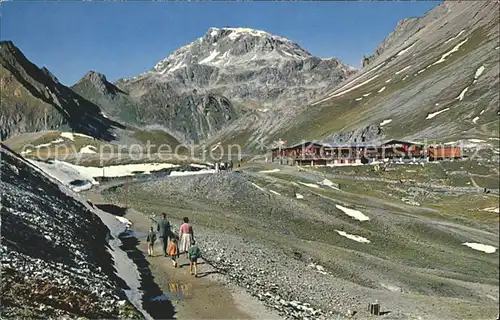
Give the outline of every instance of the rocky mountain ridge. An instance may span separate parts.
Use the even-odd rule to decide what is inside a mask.
[[[99,107],[77,94],[67,87],[61,84],[53,74],[47,68],[39,68],[28,60],[20,50],[10,41],[1,41],[0,47],[1,106],[0,111],[0,135],[2,140],[17,133],[47,130],[61,128],[70,128],[75,131],[107,140],[114,140],[113,128],[124,128],[120,124],[103,116]]]
[[[87,81],[85,77],[72,87],[75,91],[90,100],[101,105],[106,112],[124,121],[140,124],[153,124],[162,125],[172,131],[179,133],[189,140],[198,141],[213,137],[233,122],[244,125],[247,121],[246,114],[258,112],[260,117],[274,117],[265,113],[270,110],[285,109],[291,113],[323,93],[328,91],[348,76],[356,72],[354,68],[347,66],[335,58],[323,59],[314,56],[290,40],[261,31],[245,28],[210,28],[204,36],[180,48],[158,63],[149,71],[130,79],[120,79],[114,84],[125,94],[115,101],[114,95],[103,94],[84,85]]]
[[[204,36],[180,48],[164,59],[160,61],[149,71],[135,78],[121,80],[116,83],[134,89],[134,84],[147,79],[161,83],[167,83],[178,91],[216,92],[230,99],[245,105],[251,102],[262,107],[276,108],[290,104],[299,105],[327,88],[331,88],[357,70],[344,64],[336,58],[323,59],[315,57],[295,43],[285,38],[273,35],[263,31],[244,28],[210,28]],[[141,94],[145,90],[136,90],[137,94]]]
[[[421,17],[402,20],[392,33],[378,46],[373,56],[363,58],[364,70],[350,77],[339,86],[294,116],[284,118],[276,130],[261,133],[271,141],[281,137],[294,142],[304,140],[325,140],[331,142],[350,142],[361,141],[363,133],[371,132],[369,140],[377,140],[389,138],[442,142],[466,139],[494,140],[498,138],[498,113],[499,93],[497,89],[499,78],[499,47],[498,2],[467,2],[445,1]]]

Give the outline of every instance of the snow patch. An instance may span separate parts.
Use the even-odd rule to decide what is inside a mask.
[[[340,190],[340,189],[336,187],[334,183],[332,181],[325,178],[324,180],[318,183],[319,184],[330,187],[336,190]]]
[[[132,224],[129,220],[125,218],[120,216],[116,216],[116,219],[122,223],[128,228],[129,228],[133,225]]]
[[[477,69],[475,73],[474,78],[476,81],[479,77],[480,76],[481,76],[485,69],[484,65],[481,66]]]
[[[336,208],[342,211],[349,216],[357,220],[362,221],[366,221],[370,220],[368,216],[364,215],[361,211],[356,210],[341,206],[342,205],[336,205]]]
[[[252,182],[251,183],[252,185],[258,189],[265,192],[265,189],[264,189],[256,184]]]
[[[343,231],[335,230],[338,234],[349,239],[362,243],[370,243],[370,240],[367,239],[363,237],[351,234],[349,234]]]
[[[360,101],[364,98],[361,97],[360,98],[356,98],[355,101]]]
[[[431,119],[440,114],[441,113],[442,113],[449,110],[449,108],[444,108],[446,109],[443,109],[434,113],[431,113],[427,115],[426,119]]]
[[[75,136],[81,137],[89,139],[95,139],[91,136],[85,135],[86,134],[77,133],[73,133],[74,137]]]
[[[383,120],[380,124],[380,126],[383,126],[392,122],[392,119],[385,119],[387,120]]]
[[[266,108],[267,109],[257,109],[257,111],[264,113],[268,112],[270,110]]]
[[[296,193],[296,198],[299,199],[303,199],[304,197],[304,196],[298,193]]]
[[[70,139],[68,140],[74,141],[74,137],[77,136],[83,137],[91,139],[93,139],[92,137],[82,134],[78,133],[66,132],[62,132],[60,136],[63,138]]]
[[[204,169],[207,168],[207,165],[195,164],[190,164],[191,167],[196,168],[200,168]]]
[[[375,79],[379,77],[379,75],[376,75],[371,78],[359,84],[354,86],[349,89],[347,89],[341,92],[330,96],[331,97],[337,97],[347,93],[360,87],[366,84],[367,84]]]
[[[215,170],[211,169],[204,169],[206,170],[192,171],[173,171],[168,175],[171,176],[184,176],[197,175],[204,174],[215,173]]]
[[[83,154],[81,153],[98,153],[94,150],[98,149],[94,146],[88,145],[86,146],[81,148],[79,152],[79,153]]]
[[[410,50],[414,47],[415,43],[412,44],[412,45],[404,49],[397,53],[397,56],[400,56],[404,54]]]
[[[270,192],[276,195],[282,196],[281,195],[281,194],[273,190],[269,189]]]
[[[216,150],[217,148],[221,146],[221,143],[219,142],[214,146],[212,147],[210,151],[212,152]]]
[[[444,44],[446,44],[457,38],[462,34],[466,31],[465,30],[461,30],[457,35],[445,41]]]
[[[72,187],[70,183],[75,180],[86,180],[95,185],[100,184],[93,178],[102,176],[111,177],[133,176],[135,172],[153,172],[168,168],[178,167],[179,166],[167,163],[150,163],[136,164],[118,165],[103,167],[88,167],[76,165],[55,159],[52,164],[33,160],[28,160],[34,165],[66,186]],[[171,175],[180,175],[184,173],[180,172],[176,174],[172,171]],[[201,171],[197,171],[188,173],[193,174]]]
[[[458,97],[456,97],[456,100],[462,101],[464,97],[466,92],[468,91],[468,87],[466,87],[466,88],[462,90],[462,91]]]
[[[476,124],[479,118],[477,115],[473,120],[472,118],[472,122],[475,124]]]
[[[447,57],[451,55],[452,53],[457,52],[462,45],[469,40],[467,38],[461,42],[454,47],[454,48],[442,55],[442,57],[437,61],[432,64],[432,65],[436,65],[441,63],[445,61]]]
[[[407,66],[400,70],[396,72],[395,71],[395,75],[397,75],[409,69],[410,67],[411,69],[411,65],[410,65],[408,66]]]
[[[363,94],[363,97],[367,97],[371,95],[371,92],[370,92],[366,94]]]
[[[219,54],[220,53],[216,50],[213,50],[210,54],[210,55],[197,63],[201,64],[205,64],[210,62],[214,60]]]
[[[40,144],[35,147],[35,148],[39,149],[40,148],[48,147],[48,146],[52,145],[52,142],[47,143],[41,144]]]
[[[485,140],[477,139],[468,139],[468,141],[475,143],[480,143],[485,142]]]
[[[496,213],[500,213],[499,208],[499,207],[496,208],[492,207],[490,208],[486,208],[481,211],[483,211]]]
[[[467,246],[475,250],[481,251],[487,253],[492,253],[496,252],[497,248],[493,246],[489,245],[482,244],[478,243],[473,243],[465,242],[467,243],[463,243],[463,245]]]
[[[378,69],[384,65],[386,64],[384,62],[379,65],[371,69],[364,73],[360,76],[354,79],[343,85],[330,94],[328,97],[335,97],[344,93],[337,94],[337,92],[341,91],[342,90],[351,84],[356,82],[370,73]],[[327,100],[330,98],[326,98],[313,104],[311,105],[314,105]],[[367,83],[375,78],[379,76],[377,75],[371,79],[367,80],[368,82],[365,82]],[[348,92],[354,89],[355,88],[352,88],[345,92]],[[366,83],[361,83],[363,84],[361,84],[356,87],[358,87]]]
[[[172,68],[168,69],[164,69],[167,70],[168,70],[169,73],[173,72],[181,68],[186,67],[186,64],[181,60],[180,59],[178,63],[177,61],[177,65],[176,63]]]
[[[267,170],[260,171],[260,173],[269,173],[278,172],[281,170],[279,169],[275,168],[277,169]]]
[[[323,266],[319,265],[316,265],[315,263],[311,263],[307,265],[307,267],[317,271],[319,273],[323,275],[328,275],[328,273]],[[295,305],[299,305],[293,301],[291,302],[292,306]]]
[[[485,111],[484,108],[480,113],[481,116]]]
[[[313,188],[320,189],[320,188],[317,184],[307,183],[301,182],[299,181],[300,184]]]
[[[385,86],[383,87],[382,88],[378,90],[378,94],[379,93],[383,92],[386,88]]]
[[[384,82],[386,83],[390,83],[392,80],[392,78],[388,79]]]
[[[22,155],[23,155],[33,152],[33,150],[32,149],[29,149],[25,150],[19,153]]]

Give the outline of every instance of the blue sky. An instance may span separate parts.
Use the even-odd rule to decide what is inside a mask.
[[[31,61],[40,67],[45,66],[55,74],[63,84],[71,85],[78,81],[89,69],[104,73],[112,81],[125,77],[131,77],[147,70],[181,46],[201,37],[209,27],[247,27],[262,30],[285,37],[296,42],[312,54],[322,57],[336,57],[347,63],[357,67],[363,54],[371,54],[379,43],[394,29],[398,21],[405,18],[421,16],[441,1],[395,2],[376,1],[372,2],[218,2],[52,2],[31,1],[17,2],[2,2],[1,39],[13,41]]]

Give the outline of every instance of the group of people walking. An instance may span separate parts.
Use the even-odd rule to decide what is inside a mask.
[[[178,235],[176,235],[172,232],[170,223],[167,219],[166,213],[162,213],[162,219],[157,224],[157,230],[162,246],[163,253],[165,257],[170,257],[174,267],[177,268],[178,264],[177,260],[178,260],[181,254],[185,254],[190,264],[190,274],[196,277],[198,273],[197,262],[200,257],[201,259],[201,251],[195,242],[193,228],[187,217],[183,217],[183,222],[179,229]],[[147,236],[148,250],[148,256],[154,256],[154,244],[156,240],[156,234],[153,226],[151,226]]]
[[[217,161],[214,166],[216,174],[217,173],[222,171],[226,171],[231,172],[233,169],[234,165],[232,160],[230,158],[229,161],[222,162],[224,161],[221,160]],[[241,158],[237,165],[238,169],[239,168],[242,161],[242,159]]]
[[[234,161],[230,160],[226,162],[219,161],[214,164],[215,170],[216,173],[223,171],[228,171],[228,172],[232,171],[233,167],[233,162]]]

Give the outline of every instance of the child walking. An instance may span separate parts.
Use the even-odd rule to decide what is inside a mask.
[[[193,275],[193,273],[197,278],[197,270],[198,272],[197,264],[197,260],[202,257],[201,256],[201,251],[196,244],[194,240],[193,241],[191,247],[189,248],[187,253],[189,261],[190,261],[190,274]],[[193,265],[194,267],[194,273],[193,272]]]
[[[156,240],[156,234],[155,234],[153,226],[152,227],[151,225],[150,230],[147,236],[148,250],[148,256],[153,256],[154,254],[154,243]]]
[[[179,253],[177,244],[177,240],[173,238],[171,238],[168,248],[168,254],[171,258],[173,266],[176,268],[177,268],[177,263],[176,259],[178,258]]]

